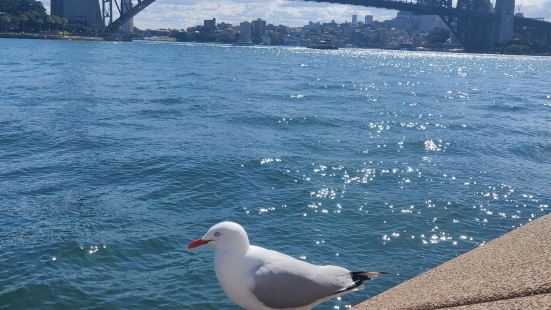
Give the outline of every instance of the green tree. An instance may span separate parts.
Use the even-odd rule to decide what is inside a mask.
[[[25,13],[23,13],[19,15],[17,19],[18,19],[19,23],[19,31],[21,32],[25,32],[26,30],[26,26],[29,19]]]
[[[46,18],[45,23],[48,27],[48,32],[52,33],[54,30],[54,19],[52,15],[48,15]]]
[[[48,16],[48,18],[46,22],[49,26],[50,32],[54,32],[65,31],[67,28],[67,23],[68,25],[67,19],[61,17],[50,15],[52,16]]]
[[[28,12],[35,11],[40,13],[46,16],[46,11],[42,3],[42,2],[34,0],[0,0],[0,12],[4,12],[11,15],[17,15]]]
[[[48,16],[42,3],[35,0],[0,0],[0,12],[2,12],[2,16],[0,22],[0,30],[6,31],[33,32],[40,32],[45,24]]]
[[[44,27],[45,23],[44,19],[42,18],[38,18],[37,20],[36,18],[36,23],[38,27],[38,31],[39,33],[42,32],[42,28]]]
[[[0,27],[1,31],[6,32],[8,32],[11,27],[11,24],[12,20],[10,15],[4,14],[2,15],[0,15]]]

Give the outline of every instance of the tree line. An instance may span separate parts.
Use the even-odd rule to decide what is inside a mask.
[[[42,2],[35,0],[0,0],[0,32],[19,33],[25,32],[28,33],[53,33],[66,32],[79,34],[83,34],[87,33],[87,29],[83,25],[70,23],[64,18],[47,14]]]

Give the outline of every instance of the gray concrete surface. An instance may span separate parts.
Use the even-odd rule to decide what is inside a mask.
[[[441,265],[378,295],[356,306],[356,310],[375,309],[441,309],[450,308],[463,310],[468,309],[551,309],[551,215],[547,215],[512,231],[486,244]]]
[[[449,308],[445,308],[451,310],[516,310],[539,309],[551,309],[551,294],[543,294],[541,295],[537,295],[525,297],[521,297],[484,303],[455,307]]]

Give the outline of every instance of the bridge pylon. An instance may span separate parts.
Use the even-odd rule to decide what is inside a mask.
[[[496,20],[495,27],[495,36],[494,40],[497,45],[506,44],[513,40],[514,24],[514,20],[515,0],[497,0],[495,7]]]
[[[489,0],[458,0],[457,5],[455,9],[468,13],[477,14],[486,14],[487,18],[473,18],[467,15],[445,14],[438,14],[447,25],[454,36],[463,46],[468,51],[475,52],[488,50],[494,46],[495,20],[492,13],[493,9]]]

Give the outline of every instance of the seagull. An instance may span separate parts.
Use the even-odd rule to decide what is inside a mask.
[[[321,266],[308,263],[279,252],[270,250],[250,244],[246,231],[241,225],[233,222],[225,221],[212,226],[203,237],[191,242],[188,246],[189,250],[203,245],[207,245],[214,249],[215,274],[218,280],[227,296],[238,305],[247,310],[265,310],[284,309],[307,310],[328,300],[353,291],[365,282],[376,278],[384,272],[353,272],[341,267],[329,265]]]

